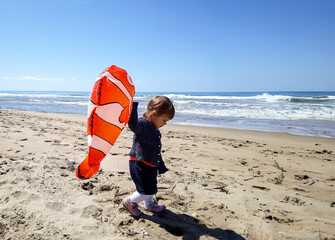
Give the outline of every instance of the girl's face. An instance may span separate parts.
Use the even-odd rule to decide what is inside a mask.
[[[151,117],[151,119],[150,119],[152,124],[157,128],[164,127],[162,126],[166,125],[167,121],[171,120],[170,119],[168,116],[168,115],[165,114],[158,116],[156,112],[154,111]]]

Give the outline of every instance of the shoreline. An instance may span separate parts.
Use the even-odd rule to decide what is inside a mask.
[[[3,140],[0,149],[0,238],[5,239],[156,239],[231,239],[235,240],[332,239],[335,233],[335,223],[333,219],[335,212],[334,191],[335,171],[335,139],[294,135],[289,134],[168,124],[160,129],[162,134],[162,156],[169,171],[158,178],[158,192],[155,197],[159,203],[167,206],[167,210],[161,215],[146,213],[139,219],[135,219],[122,207],[122,199],[134,191],[128,168],[128,156],[132,143],[132,133],[125,127],[111,151],[101,163],[101,171],[90,180],[80,181],[75,176],[75,169],[87,154],[86,117],[80,115],[31,112],[0,109],[0,135]]]

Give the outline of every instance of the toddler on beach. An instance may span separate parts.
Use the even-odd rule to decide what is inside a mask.
[[[174,117],[175,111],[174,107],[170,99],[164,96],[157,96],[148,101],[147,110],[139,119],[137,111],[138,103],[134,102],[131,116],[127,126],[134,132],[133,143],[132,148],[129,154],[130,158],[129,165],[131,177],[136,187],[136,191],[122,201],[124,206],[134,217],[139,217],[142,213],[138,207],[138,203],[144,201],[144,207],[146,211],[154,213],[160,212],[164,210],[166,206],[154,204],[153,199],[153,195],[157,193],[157,176],[164,173],[168,170],[165,165],[161,156],[161,134],[158,129],[163,126]]]

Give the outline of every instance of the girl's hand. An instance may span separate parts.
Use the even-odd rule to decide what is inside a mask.
[[[159,174],[163,174],[167,172],[168,170],[169,169],[164,169],[164,170],[160,168],[159,167],[158,172]]]

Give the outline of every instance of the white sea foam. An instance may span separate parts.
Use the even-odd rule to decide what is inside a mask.
[[[168,94],[164,95],[175,101],[180,100],[258,100],[268,102],[286,101],[305,102],[313,102],[335,100],[335,96],[330,96],[326,95],[319,97],[304,97],[285,95],[280,95],[276,94],[274,95],[267,93],[262,93],[264,94],[259,94],[251,96],[224,96],[200,95],[196,95],[174,94]],[[148,94],[150,95],[145,95],[135,96],[135,100],[147,99],[151,99],[151,98],[156,95]]]
[[[229,106],[228,103],[225,107],[219,108],[210,108],[200,107],[196,108],[179,106],[178,105],[176,110],[177,114],[184,114],[197,115],[209,118],[212,117],[236,117],[243,118],[266,119],[296,120],[300,120],[302,119],[306,120],[310,119],[317,120],[327,120],[334,121],[335,109],[319,106],[311,107],[307,108],[293,109],[289,106],[278,105],[270,107],[266,106],[256,105],[248,105],[248,107],[244,106],[231,104]]]
[[[29,99],[28,102],[34,102],[44,104],[42,103],[56,104],[73,105],[81,105],[85,106],[84,105],[88,106],[88,101],[53,101],[47,100],[33,99]]]

